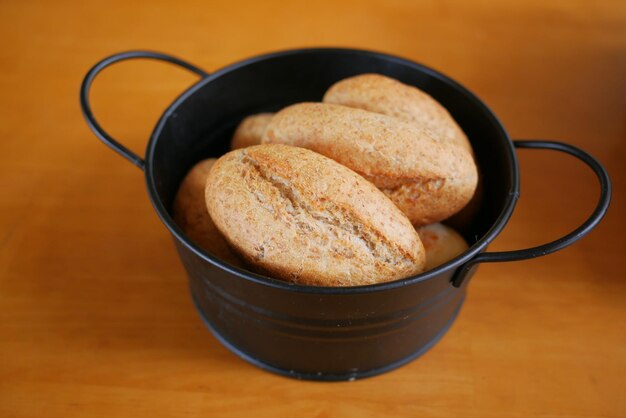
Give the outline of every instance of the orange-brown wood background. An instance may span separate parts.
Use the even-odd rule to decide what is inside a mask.
[[[0,1],[0,417],[45,416],[248,416],[609,417],[626,417],[626,275],[624,271],[626,120],[626,1],[365,1],[111,1]],[[210,71],[261,52],[305,46],[344,46],[372,49],[400,55],[439,69],[472,90],[494,110],[514,138],[561,139],[590,151],[606,165],[614,181],[614,202],[603,224],[576,245],[549,257],[523,262],[481,266],[470,287],[467,302],[456,323],[442,341],[421,358],[391,373],[361,381],[330,384],[290,380],[259,370],[227,351],[205,328],[192,307],[185,276],[169,236],[149,204],[141,172],[98,142],[83,121],[78,104],[78,86],[89,67],[104,56],[123,50],[143,48],[173,53]],[[589,170],[569,157],[548,152],[520,151],[522,195],[514,216],[491,249],[517,249],[555,239],[584,220],[598,197],[597,182]],[[142,61],[115,66],[97,79],[92,95],[95,113],[114,136],[141,154],[157,118],[174,97],[196,79],[168,65]]]

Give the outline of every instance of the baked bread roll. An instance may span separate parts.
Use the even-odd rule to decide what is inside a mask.
[[[424,249],[417,233],[409,221],[395,205],[373,185],[351,170],[326,157],[306,149],[276,144],[266,144],[232,151],[219,159],[209,174],[206,187],[206,202],[208,210],[217,227],[232,246],[244,257],[251,267],[270,276],[299,284],[325,286],[347,286],[364,285],[400,279],[423,272],[425,260]]]
[[[456,213],[468,203],[474,192],[477,182],[477,170],[471,154],[464,148],[449,142],[434,139],[430,132],[413,124],[385,115],[340,105],[324,103],[302,103],[287,107],[275,114],[268,126],[263,137],[263,143],[280,143],[307,148],[324,155],[352,169],[373,183],[387,195],[408,217],[417,226],[438,222]]]
[[[261,113],[245,117],[240,123],[236,129],[231,142],[231,150],[237,149],[260,144],[263,135],[268,124],[273,116],[273,113]]]
[[[472,148],[465,134],[445,108],[428,94],[415,87],[407,85],[396,80],[379,74],[363,74],[338,81],[328,89],[323,99],[324,102],[344,105],[383,114],[416,124],[431,131],[436,139],[451,141],[471,152]]]
[[[468,249],[468,245],[460,234],[453,229],[445,225],[438,223],[417,228],[418,233],[426,251],[426,270],[430,270],[449,261],[462,253]]]
[[[205,187],[208,174],[216,159],[206,159],[196,164],[188,173],[182,182],[175,197],[173,205],[173,219],[177,224],[191,240],[204,250],[233,265],[243,267],[242,261],[232,250],[211,219],[207,210],[204,197]]]

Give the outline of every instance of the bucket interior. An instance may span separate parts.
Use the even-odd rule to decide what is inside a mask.
[[[456,228],[471,246],[486,235],[509,205],[509,195],[515,186],[515,159],[508,136],[495,117],[473,96],[455,83],[422,66],[389,56],[369,52],[346,50],[304,50],[257,58],[224,69],[201,81],[180,97],[162,118],[150,141],[147,161],[158,199],[170,214],[173,199],[180,183],[187,172],[196,162],[209,157],[218,157],[227,152],[232,134],[238,123],[246,116],[262,112],[274,112],[288,105],[305,101],[320,101],[328,87],[341,79],[363,73],[379,73],[418,87],[439,101],[451,114],[467,135],[473,147],[480,174],[480,184],[475,199],[461,212],[445,222]]]

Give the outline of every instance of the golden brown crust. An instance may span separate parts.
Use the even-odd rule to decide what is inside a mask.
[[[206,159],[196,164],[188,173],[182,182],[175,197],[173,205],[173,216],[174,220],[190,239],[203,249],[221,259],[239,267],[243,267],[243,262],[232,250],[215,225],[210,217],[205,203],[204,194],[207,176],[217,159]]]
[[[417,234],[409,221],[392,202],[370,183],[351,170],[321,155],[305,149],[277,144],[267,144],[233,151],[221,157],[210,172],[206,189],[206,201],[208,209],[218,228],[232,245],[250,264],[274,277],[301,284],[325,286],[348,286],[369,284],[399,279],[420,273],[424,264],[424,250]]]
[[[426,254],[426,270],[432,269],[451,260],[468,249],[468,245],[460,234],[450,227],[439,223],[428,225],[416,229],[419,235],[425,248]]]
[[[421,129],[414,124],[401,121],[393,117],[340,105],[321,103],[302,103],[288,107],[275,114],[265,132],[262,143],[280,143],[307,148],[329,157],[359,173],[378,187],[403,211],[414,224],[423,225],[443,220],[457,212],[471,199],[477,184],[477,170],[471,155],[467,150],[450,142],[435,140],[429,131]]]
[[[263,135],[268,124],[273,116],[273,113],[262,113],[253,115],[247,117],[241,121],[234,133],[231,142],[231,150],[237,149],[260,144]]]
[[[452,141],[471,152],[472,148],[465,134],[445,108],[428,94],[413,86],[409,86],[394,79],[378,74],[362,74],[357,76],[344,79],[336,83],[328,89],[323,99],[326,103],[339,104],[383,114],[416,124],[433,132],[435,138]]]

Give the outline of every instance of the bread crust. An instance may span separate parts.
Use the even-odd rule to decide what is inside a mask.
[[[272,113],[260,113],[258,114],[250,115],[242,120],[234,132],[231,142],[231,150],[237,149],[260,144],[261,140],[266,128],[268,125],[274,114]]]
[[[450,142],[435,139],[430,131],[420,128],[412,123],[401,121],[394,117],[336,104],[320,103],[301,103],[287,107],[274,115],[263,136],[262,143],[280,143],[307,148],[324,155],[352,169],[376,185],[402,210],[415,225],[424,225],[441,221],[456,213],[468,203],[475,190],[477,182],[477,168],[470,153],[464,148]]]
[[[217,160],[213,158],[203,160],[198,163],[189,171],[179,187],[173,203],[173,218],[176,223],[193,242],[206,251],[229,263],[244,268],[243,262],[230,247],[213,222],[206,207],[204,195],[207,177],[210,170]]]
[[[350,286],[371,284],[399,279],[423,272],[425,260],[424,249],[416,232],[409,221],[389,199],[370,183],[351,170],[326,157],[306,149],[278,144],[266,144],[233,151],[221,157],[210,172],[206,187],[206,202],[208,210],[217,227],[231,244],[246,260],[256,270],[277,278],[300,284],[323,286]]]
[[[344,79],[331,86],[324,95],[323,102],[345,105],[395,117],[406,122],[414,123],[432,132],[434,137],[453,142],[472,152],[471,144],[463,131],[445,108],[428,94],[417,88],[380,74],[363,74]]]
[[[451,260],[465,251],[469,248],[463,237],[457,231],[450,227],[440,223],[437,223],[425,226],[416,229],[418,233],[426,251],[426,270],[432,269]]]

